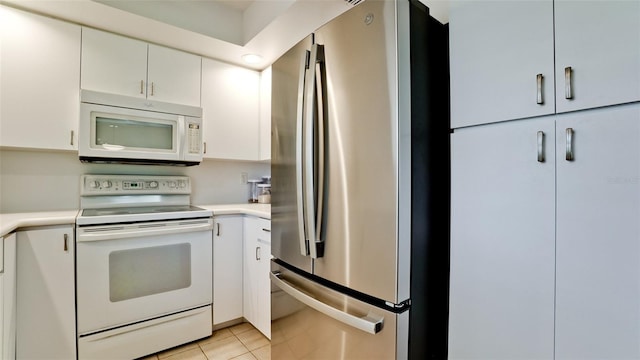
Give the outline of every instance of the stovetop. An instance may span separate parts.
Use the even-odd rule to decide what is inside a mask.
[[[181,176],[114,175],[82,175],[81,180],[81,213],[76,219],[77,226],[172,220],[211,217],[212,211],[190,205],[191,183],[189,177]]]

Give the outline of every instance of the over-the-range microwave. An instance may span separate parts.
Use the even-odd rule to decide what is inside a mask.
[[[199,164],[203,158],[202,135],[202,108],[111,94],[82,90],[79,131],[79,159],[84,162],[171,165],[189,166]]]

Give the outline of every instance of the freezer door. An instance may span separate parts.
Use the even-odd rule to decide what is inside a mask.
[[[312,39],[308,36],[285,54],[272,65],[272,157],[271,161],[272,181],[271,213],[272,227],[272,252],[273,256],[306,271],[311,272],[312,261],[308,255],[308,245],[305,241],[304,229],[302,221],[301,146],[301,130],[304,82],[308,52],[311,47]]]
[[[408,316],[408,312],[398,315],[354,299],[311,281],[274,264],[275,269],[271,274],[272,282],[272,334],[271,357],[275,359],[382,359],[386,360],[406,358],[407,337],[397,339],[398,335],[407,333],[399,328],[403,323],[406,329],[406,322],[402,318]]]
[[[399,263],[399,258],[410,250],[410,217],[398,213],[399,201],[410,198],[410,130],[409,103],[402,104],[405,113],[399,115],[399,93],[398,68],[408,69],[408,55],[404,64],[399,62],[396,29],[396,1],[365,1],[318,30],[315,34],[315,42],[323,48],[323,57],[317,67],[321,86],[324,82],[324,99],[319,99],[317,107],[324,113],[325,155],[324,213],[320,236],[324,243],[324,255],[314,261],[314,274],[345,286],[390,302],[397,303],[408,298],[408,291],[399,295],[398,278],[408,278],[409,259]],[[410,199],[403,208],[410,209]],[[399,194],[401,189],[406,195]]]

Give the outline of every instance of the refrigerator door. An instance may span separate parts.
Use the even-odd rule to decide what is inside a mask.
[[[409,230],[411,225],[408,217],[399,216],[400,189],[410,195],[410,168],[404,173],[410,157],[404,159],[401,146],[410,146],[410,129],[399,122],[399,97],[398,68],[408,69],[409,64],[399,63],[397,35],[397,5],[395,1],[366,1],[343,14],[315,32],[315,43],[322,47],[323,53],[316,66],[317,86],[325,88],[317,96],[318,117],[324,122],[324,169],[325,173],[323,222],[320,228],[320,237],[323,242],[324,254],[314,261],[314,274],[331,281],[369,295],[395,303],[406,300],[409,294],[398,295],[398,278],[408,277],[409,258],[399,263],[401,252],[408,253],[410,244]],[[404,115],[403,119],[410,128],[410,117]],[[407,230],[406,235],[399,236],[399,231]],[[409,6],[403,0],[399,6]],[[403,272],[399,267],[407,267]]]
[[[308,255],[308,246],[305,241],[305,237],[302,219],[302,194],[301,173],[302,169],[301,152],[301,130],[304,83],[308,54],[312,44],[312,36],[308,36],[285,54],[272,65],[272,158],[271,162],[272,178],[271,218],[272,222],[272,252],[273,256],[308,272],[312,271],[312,261]]]
[[[406,323],[403,319],[408,312],[398,315],[367,304],[330,289],[274,264],[275,270],[271,273],[272,285],[272,327],[271,358],[276,359],[385,359],[406,358],[406,341],[398,341],[398,335],[407,333],[397,328]],[[397,348],[398,344],[404,347]]]

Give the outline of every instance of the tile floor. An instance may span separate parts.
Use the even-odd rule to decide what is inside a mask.
[[[228,360],[232,359],[237,360],[271,360],[271,345],[269,340],[265,337],[249,323],[243,323],[231,327],[214,331],[212,336],[145,357],[139,360]]]

